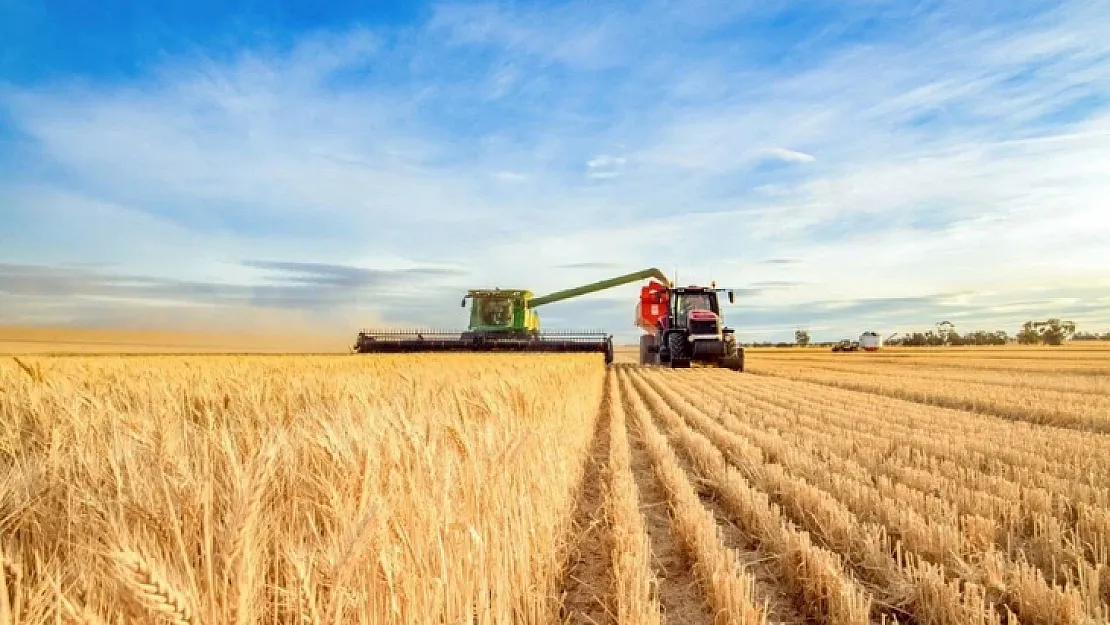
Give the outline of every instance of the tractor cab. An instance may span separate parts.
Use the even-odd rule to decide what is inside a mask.
[[[709,312],[716,315],[720,313],[717,295],[715,292],[701,289],[691,289],[676,289],[675,294],[677,313],[679,318],[684,318],[694,311]]]
[[[718,294],[718,288],[690,286],[674,288],[671,292],[671,308],[667,324],[669,328],[688,330],[691,334],[700,335],[719,334],[720,328],[721,309]],[[733,291],[728,291],[730,302],[734,299]]]

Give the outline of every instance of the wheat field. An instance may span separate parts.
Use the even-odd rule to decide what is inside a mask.
[[[1101,349],[888,351],[873,354],[830,354],[813,350],[752,350],[747,374],[711,369],[672,370],[621,363],[607,367],[594,355],[337,355],[21,356],[0,361],[0,624],[80,623],[745,624],[1093,624],[1110,622],[1110,438],[1106,429],[1110,363]]]

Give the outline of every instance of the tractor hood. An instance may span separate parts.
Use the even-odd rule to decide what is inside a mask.
[[[716,321],[718,317],[713,311],[696,309],[689,312],[688,317],[689,321]]]

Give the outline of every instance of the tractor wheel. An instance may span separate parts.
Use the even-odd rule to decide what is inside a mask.
[[[686,335],[682,332],[674,332],[667,335],[667,342],[670,354],[670,362],[671,368],[689,368],[690,364],[690,347],[686,340]]]

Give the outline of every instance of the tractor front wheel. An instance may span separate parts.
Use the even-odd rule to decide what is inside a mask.
[[[667,345],[669,349],[671,368],[689,368],[690,364],[690,348],[684,332],[673,332],[667,335]]]

